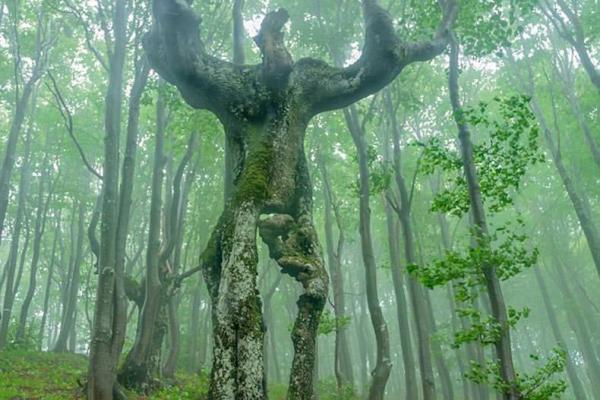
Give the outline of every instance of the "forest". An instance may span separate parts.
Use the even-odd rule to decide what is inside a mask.
[[[600,400],[600,0],[4,0],[0,2],[0,399],[189,400]]]

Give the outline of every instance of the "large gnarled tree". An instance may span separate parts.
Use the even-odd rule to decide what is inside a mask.
[[[151,64],[164,79],[177,86],[186,101],[194,108],[208,110],[215,114],[224,126],[228,144],[228,165],[233,187],[222,215],[201,258],[201,262],[213,304],[214,350],[210,399],[261,399],[265,397],[263,362],[263,331],[260,300],[256,282],[257,258],[256,235],[258,230],[281,270],[302,284],[304,291],[298,301],[298,315],[291,334],[295,352],[291,371],[289,399],[311,399],[313,392],[313,370],[318,322],[327,296],[328,280],[312,220],[312,188],[304,148],[304,137],[308,123],[316,114],[345,107],[384,88],[410,63],[432,59],[446,48],[449,28],[457,12],[454,0],[441,1],[444,17],[434,38],[427,42],[407,43],[396,36],[391,16],[373,0],[362,0],[366,31],[364,48],[359,60],[344,68],[334,67],[323,61],[309,58],[294,61],[284,44],[283,29],[288,20],[288,13],[283,9],[267,14],[255,41],[262,54],[262,63],[258,65],[240,65],[221,60],[207,53],[199,35],[200,20],[186,0],[154,0],[155,26],[144,42]]]

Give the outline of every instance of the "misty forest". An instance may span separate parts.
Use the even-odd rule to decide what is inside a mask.
[[[8,0],[0,1],[0,399],[181,400],[600,400],[600,1],[594,0]]]

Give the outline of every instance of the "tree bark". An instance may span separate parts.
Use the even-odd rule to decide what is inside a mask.
[[[127,308],[124,286],[124,271],[120,269],[116,257],[117,238],[119,210],[119,147],[121,127],[123,78],[127,41],[127,5],[125,0],[116,0],[113,9],[112,26],[114,37],[109,66],[109,80],[105,100],[105,136],[102,195],[101,235],[99,244],[98,283],[94,315],[94,328],[91,335],[90,354],[87,388],[87,396],[89,400],[112,400],[114,396],[121,397],[120,393],[116,387],[116,366],[124,343]]]

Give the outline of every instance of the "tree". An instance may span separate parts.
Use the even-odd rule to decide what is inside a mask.
[[[256,229],[260,225],[260,233],[283,272],[293,277],[302,284],[304,291],[298,302],[299,312],[292,333],[295,353],[290,380],[289,398],[311,398],[313,389],[313,369],[318,321],[325,302],[328,280],[312,223],[312,197],[303,140],[307,123],[317,114],[346,106],[385,87],[408,64],[433,58],[446,47],[448,30],[457,10],[453,1],[445,2],[444,17],[434,40],[418,43],[405,43],[396,36],[390,15],[373,0],[362,1],[366,32],[364,52],[356,62],[345,68],[332,67],[321,61],[307,58],[294,62],[283,42],[283,28],[289,17],[283,9],[267,14],[255,41],[262,54],[262,64],[255,66],[240,66],[223,61],[206,53],[199,36],[199,19],[187,3],[180,0],[155,0],[154,5],[155,25],[145,44],[152,65],[164,79],[177,86],[188,103],[196,108],[209,110],[217,116],[225,128],[232,158],[234,188],[220,221],[202,258],[205,275],[213,303],[215,344],[210,394],[211,398],[260,398],[264,396],[262,357],[263,338],[261,309],[256,286]]]

